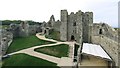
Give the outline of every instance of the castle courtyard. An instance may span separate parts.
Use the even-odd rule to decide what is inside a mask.
[[[60,11],[60,20],[55,21],[54,15],[51,15],[50,20],[47,22],[44,21],[40,23],[41,22],[25,21],[19,21],[18,19],[17,23],[12,23],[17,21],[2,21],[0,22],[9,23],[8,28],[2,30],[2,36],[3,36],[1,40],[2,54],[2,58],[6,57],[7,55],[7,59],[3,60],[3,66],[9,64],[7,65],[11,64],[8,62],[15,62],[14,60],[12,61],[5,62],[5,60],[11,60],[11,57],[8,56],[14,56],[17,54],[26,54],[32,57],[34,57],[38,59],[42,59],[47,61],[43,61],[43,62],[52,64],[56,66],[63,67],[67,66],[73,68],[71,67],[79,68],[88,66],[89,67],[98,67],[113,68],[114,66],[118,66],[118,59],[119,53],[118,40],[119,42],[118,34],[118,30],[115,30],[114,28],[107,24],[103,22],[98,23],[94,23],[93,14],[94,16],[93,12],[88,11],[86,12],[79,10],[77,12],[73,12],[69,13],[66,9],[64,9]],[[21,62],[19,63],[18,61],[18,64],[21,64]]]

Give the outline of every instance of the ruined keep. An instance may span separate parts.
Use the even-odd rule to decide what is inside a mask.
[[[83,43],[87,43],[98,44],[103,48],[106,53],[107,51],[107,54],[111,57],[113,62],[112,66],[119,66],[118,56],[120,56],[119,46],[118,41],[119,41],[118,34],[117,30],[113,29],[112,27],[107,24],[103,23],[93,23],[93,12],[83,12],[80,10],[77,12],[76,13],[72,12],[69,15],[67,11],[68,10],[61,10],[60,20],[55,21],[54,15],[51,16],[49,21],[47,22],[44,21],[41,25],[37,24],[33,25],[29,25],[25,20],[25,22],[21,22],[21,24],[13,24],[15,23],[10,24],[10,28],[9,30],[12,34],[11,33],[10,35],[10,39],[12,39],[12,35],[13,34],[14,37],[24,37],[41,32],[46,35],[49,35],[54,29],[54,31],[58,31],[60,36],[60,40],[65,41],[75,41],[80,45],[79,49],[81,49],[81,45],[82,47]],[[78,51],[78,55],[79,53],[80,55],[80,51]],[[7,38],[3,39],[3,42],[5,39]],[[5,46],[5,47],[6,48],[8,46]],[[9,39],[9,34],[8,37]],[[6,40],[5,43],[6,44]],[[78,56],[79,59],[79,55]]]
[[[79,11],[74,14],[72,11],[70,15],[69,16],[67,10],[61,10],[61,19],[60,34],[60,36],[61,34],[60,39],[66,41],[74,40],[79,43],[81,43],[81,41],[86,42],[91,42],[92,31],[93,17],[93,13],[91,12],[85,12],[85,13],[79,10]]]
[[[56,22],[53,14],[50,18],[51,19],[47,22],[44,21],[41,26],[42,32],[44,34],[49,35],[51,32],[52,31],[54,30],[60,32],[60,29],[61,21],[57,20]]]
[[[55,19],[53,15],[51,16],[49,21],[46,23],[47,22],[43,22],[42,27],[42,32],[48,35],[49,35],[50,31],[52,30],[59,31],[60,33],[60,40],[67,41],[75,40],[76,42],[81,44],[83,42],[81,41],[86,42],[91,42],[92,34],[93,17],[93,13],[91,12],[85,12],[85,13],[79,10],[79,11],[74,14],[74,12],[71,12],[70,16],[67,11],[68,10],[61,10],[61,20],[59,21],[60,20],[55,21]]]

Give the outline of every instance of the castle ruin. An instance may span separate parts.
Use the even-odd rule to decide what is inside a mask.
[[[87,43],[96,44],[100,45],[109,56],[111,57],[112,61],[112,65],[110,64],[112,66],[119,66],[118,61],[118,56],[120,56],[120,51],[118,50],[119,46],[118,43],[119,39],[118,38],[118,34],[117,30],[113,29],[112,27],[107,24],[103,23],[93,23],[93,12],[83,12],[80,10],[77,12],[76,13],[72,12],[69,15],[67,11],[68,10],[61,10],[61,15],[60,20],[55,21],[54,15],[51,16],[49,21],[46,24],[45,20],[41,25],[38,24],[34,25],[30,25],[26,22],[21,22],[21,24],[13,24],[13,22],[10,26],[10,27],[9,31],[13,34],[13,37],[25,37],[30,35],[33,34],[40,32],[41,32],[46,35],[49,35],[54,29],[54,31],[58,31],[60,34],[60,40],[65,41],[76,41],[76,43],[78,43],[80,47],[79,46],[78,54],[78,58],[82,57],[81,56],[81,52],[80,50],[82,49],[83,43]],[[79,61],[81,59],[78,59],[78,63]]]
[[[116,30],[108,25],[109,24],[103,23],[93,23],[93,12],[83,12],[80,10],[77,12],[76,13],[72,12],[71,11],[70,16],[67,11],[68,10],[61,10],[61,15],[60,15],[61,20],[55,21],[55,19],[53,15],[52,15],[50,19],[46,24],[45,22],[43,23],[45,27],[42,28],[44,28],[43,33],[47,34],[48,36],[51,31],[52,30],[59,31],[60,33],[60,40],[65,41],[71,41],[73,40],[77,42],[81,47],[83,43],[86,43],[99,44],[112,59],[112,66],[118,66],[118,57],[120,52],[118,52],[118,34],[117,30]],[[55,27],[56,26],[58,27]]]

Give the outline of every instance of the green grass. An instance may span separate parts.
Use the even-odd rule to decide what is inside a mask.
[[[21,50],[27,48],[31,47],[45,44],[50,44],[55,42],[53,42],[42,40],[37,38],[37,37],[33,35],[28,37],[15,38],[10,46],[7,51],[7,53],[9,53]]]
[[[28,68],[28,66],[38,66],[38,68],[40,68],[39,66],[48,66],[51,67],[54,66],[54,68],[58,68],[56,63],[53,63],[46,60],[40,59],[41,58],[34,57],[26,54],[22,54],[22,53],[21,54],[16,54],[11,56],[10,58],[7,58],[7,59],[3,60],[3,65],[2,65],[2,68],[5,68],[5,66],[11,66],[11,68],[16,68],[16,66],[19,66],[20,68],[23,68],[21,66],[26,66],[26,67],[24,67],[24,68]],[[15,66],[15,67],[14,67]],[[7,68],[7,67],[6,68]],[[32,67],[33,68],[33,67]],[[36,67],[35,68],[36,68]],[[46,68],[46,67],[45,68]]]
[[[5,29],[9,28],[9,25],[0,25],[0,29]]]
[[[2,61],[0,61],[0,68],[1,68],[2,64]]]
[[[60,32],[58,31],[54,31],[54,30],[49,34],[51,35],[47,35],[44,37],[56,40],[59,40],[60,42]]]
[[[46,54],[57,57],[61,58],[62,57],[68,57],[69,51],[69,46],[65,44],[59,44],[61,45],[51,46],[44,47],[38,48],[36,48],[35,51]]]

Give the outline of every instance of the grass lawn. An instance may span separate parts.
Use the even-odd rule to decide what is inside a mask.
[[[0,61],[0,68],[1,68],[2,64],[2,61]]]
[[[49,61],[38,58],[25,54],[21,54],[23,53],[19,54],[16,54],[11,56],[11,57],[4,60],[3,59],[3,63],[2,68],[7,68],[7,66],[11,66],[11,68],[16,68],[17,65],[18,67],[22,68],[21,66],[25,66],[23,68],[28,68],[28,66],[32,66],[34,66],[30,68],[33,68],[35,67],[35,68],[36,68],[35,66],[36,66],[38,66],[38,67],[38,68],[42,68],[44,67],[40,67],[39,66],[43,66],[46,68],[45,66],[49,66],[51,68],[55,67],[53,68],[60,68],[56,66],[58,65],[55,63],[49,62]]]
[[[60,32],[58,31],[54,31],[54,30],[49,34],[51,35],[47,35],[44,37],[49,38],[51,39],[52,37],[52,39],[60,41]]]
[[[0,28],[3,29],[9,28],[9,25],[0,25]]]
[[[55,43],[53,42],[42,40],[37,38],[37,37],[33,35],[28,37],[15,38],[10,46],[7,51],[7,53],[9,53],[13,52],[27,48],[39,45],[48,44]]]
[[[59,44],[61,45],[51,46],[44,47],[38,48],[36,48],[35,51],[46,54],[57,57],[61,58],[62,57],[68,57],[69,51],[69,46],[65,44]]]

